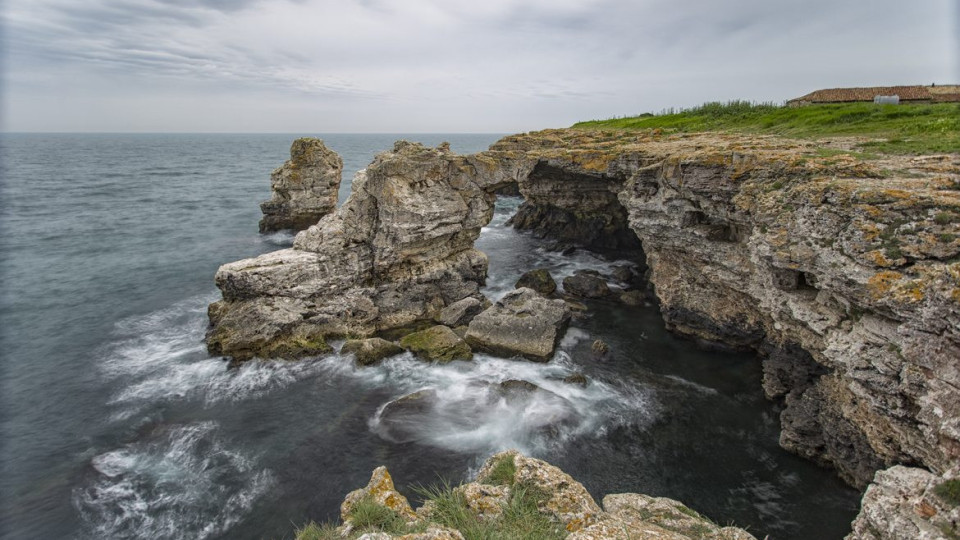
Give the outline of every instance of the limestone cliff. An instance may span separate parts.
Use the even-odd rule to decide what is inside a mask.
[[[353,182],[351,195],[340,209],[296,236],[293,247],[221,266],[215,277],[224,299],[211,305],[209,311],[212,326],[206,339],[211,352],[243,359],[254,356],[295,358],[327,351],[326,339],[335,336],[364,336],[435,316],[443,307],[468,297],[481,298],[478,291],[487,276],[487,256],[472,248],[482,226],[491,220],[496,189],[507,183],[496,174],[477,175],[477,158],[458,156],[445,146],[435,149],[400,141],[391,152],[382,153]]]
[[[502,160],[525,162],[532,171],[550,169],[554,174],[528,174],[518,185],[531,206],[557,207],[587,223],[609,206],[609,192],[615,192],[627,216],[627,225],[641,240],[666,323],[673,331],[707,342],[766,354],[764,385],[770,397],[784,400],[782,445],[812,459],[833,465],[853,484],[864,487],[878,468],[896,463],[917,463],[941,470],[960,456],[958,423],[960,336],[960,181],[957,157],[900,158],[866,161],[820,151],[814,144],[744,136],[627,134],[612,132],[554,131],[505,138],[490,150]],[[560,186],[568,193],[561,198],[540,195],[557,192]]]
[[[519,188],[544,223],[525,225],[563,240],[569,230],[598,220],[583,208],[609,208],[609,192],[615,192],[627,216],[627,225],[642,243],[666,324],[673,330],[709,345],[756,350],[764,355],[764,387],[769,397],[783,402],[781,445],[801,455],[834,467],[850,483],[863,489],[878,469],[899,463],[926,467],[940,478],[960,457],[960,160],[957,155],[861,160],[825,145],[761,137],[707,134],[669,136],[564,130],[509,137],[491,148],[502,160],[523,162],[529,170],[554,170],[521,178]],[[576,218],[558,228],[548,217],[560,214]],[[568,191],[564,197],[547,196],[559,189]]]
[[[333,151],[327,148],[322,140],[314,138],[299,138],[292,143],[290,151],[290,159],[272,173],[271,178],[272,198],[260,205],[264,215],[259,225],[260,233],[288,229],[299,231],[317,223],[323,217],[336,209],[343,165],[342,159]]]

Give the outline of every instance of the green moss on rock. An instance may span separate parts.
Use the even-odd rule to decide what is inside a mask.
[[[400,345],[422,359],[444,363],[456,360],[471,360],[473,355],[470,346],[452,330],[447,326],[438,325],[427,329],[407,335],[400,340]]]

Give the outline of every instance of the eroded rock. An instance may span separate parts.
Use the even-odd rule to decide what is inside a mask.
[[[487,257],[472,247],[481,227],[492,217],[495,190],[503,173],[490,169],[482,181],[475,179],[476,158],[458,156],[445,148],[435,149],[400,141],[391,152],[382,153],[353,181],[351,195],[344,205],[297,235],[292,248],[221,266],[215,280],[224,297],[212,311],[208,345],[212,353],[240,359],[275,356],[275,344],[299,335],[330,338],[343,335],[365,336],[435,316],[442,308],[468,297],[480,298],[479,288],[486,278]]]
[[[853,523],[853,529],[847,540],[867,540],[904,539],[928,540],[960,537],[960,471],[956,468],[944,475],[936,475],[922,469],[902,466],[896,466],[878,472],[863,496],[861,511]]]
[[[299,231],[317,223],[323,217],[336,209],[343,165],[342,159],[337,153],[327,148],[322,140],[314,138],[299,138],[292,143],[290,151],[290,159],[272,173],[271,178],[272,198],[260,205],[264,216],[259,223],[260,233],[287,229]]]

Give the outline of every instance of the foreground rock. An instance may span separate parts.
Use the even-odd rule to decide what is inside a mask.
[[[861,511],[853,523],[853,531],[846,539],[851,540],[910,539],[924,540],[960,538],[960,470],[954,470],[942,477],[921,469],[901,466],[895,466],[878,473],[864,494]]]
[[[343,166],[340,156],[325,146],[322,140],[314,138],[301,138],[294,141],[290,150],[290,159],[271,174],[272,198],[260,205],[264,216],[259,223],[260,233],[287,229],[299,231],[317,223],[322,217],[336,210]]]
[[[410,334],[401,339],[400,345],[409,350],[416,356],[425,360],[446,363],[456,360],[471,360],[473,355],[471,349],[463,339],[447,326],[439,325]]]
[[[567,538],[577,540],[682,540],[710,538],[720,540],[750,540],[755,538],[744,530],[733,527],[721,527],[675,500],[630,493],[605,496],[602,509],[581,484],[559,469],[543,461],[526,457],[514,451],[500,453],[488,459],[478,474],[476,481],[452,488],[445,504],[457,504],[460,511],[473,516],[486,525],[488,533],[497,538],[519,538],[532,534],[539,538]],[[340,510],[344,525],[337,529],[340,536],[373,539],[401,538],[409,540],[463,538],[459,531],[452,528],[436,499],[427,500],[416,512],[412,511],[406,499],[397,492],[385,467],[378,467],[366,488],[349,493]],[[408,521],[407,529],[426,529],[426,533],[413,533],[406,531],[356,530],[351,513],[361,499],[382,506],[403,521]],[[537,516],[527,516],[521,527],[536,523],[541,528],[529,531],[501,518],[514,501],[535,504]]]
[[[548,361],[552,356],[570,321],[570,310],[562,300],[547,300],[531,289],[521,288],[508,293],[498,302],[474,318],[469,325],[465,340],[476,350],[481,350],[493,355],[506,357],[519,356],[536,361]]]
[[[386,358],[403,353],[405,349],[394,343],[381,338],[368,338],[370,339],[350,340],[345,342],[340,351],[341,355],[353,354],[358,365],[367,366],[375,364]]]
[[[210,307],[209,352],[241,360],[253,357],[276,357],[283,343],[294,348],[348,335],[364,337],[435,316],[445,307],[470,296],[480,300],[479,288],[486,278],[487,256],[473,248],[473,242],[493,215],[494,190],[508,179],[477,158],[457,156],[445,146],[436,149],[400,141],[391,152],[382,153],[353,181],[351,197],[335,212],[296,236],[293,247],[221,266],[215,277],[224,299]],[[490,171],[481,181],[474,178],[477,168]],[[305,351],[321,350],[304,346]]]

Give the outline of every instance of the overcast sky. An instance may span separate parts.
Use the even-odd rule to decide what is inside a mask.
[[[626,115],[719,100],[781,101],[824,87],[960,82],[960,9],[958,0],[723,0],[6,0],[3,4],[3,131],[400,132],[512,132],[566,126],[578,120]]]

